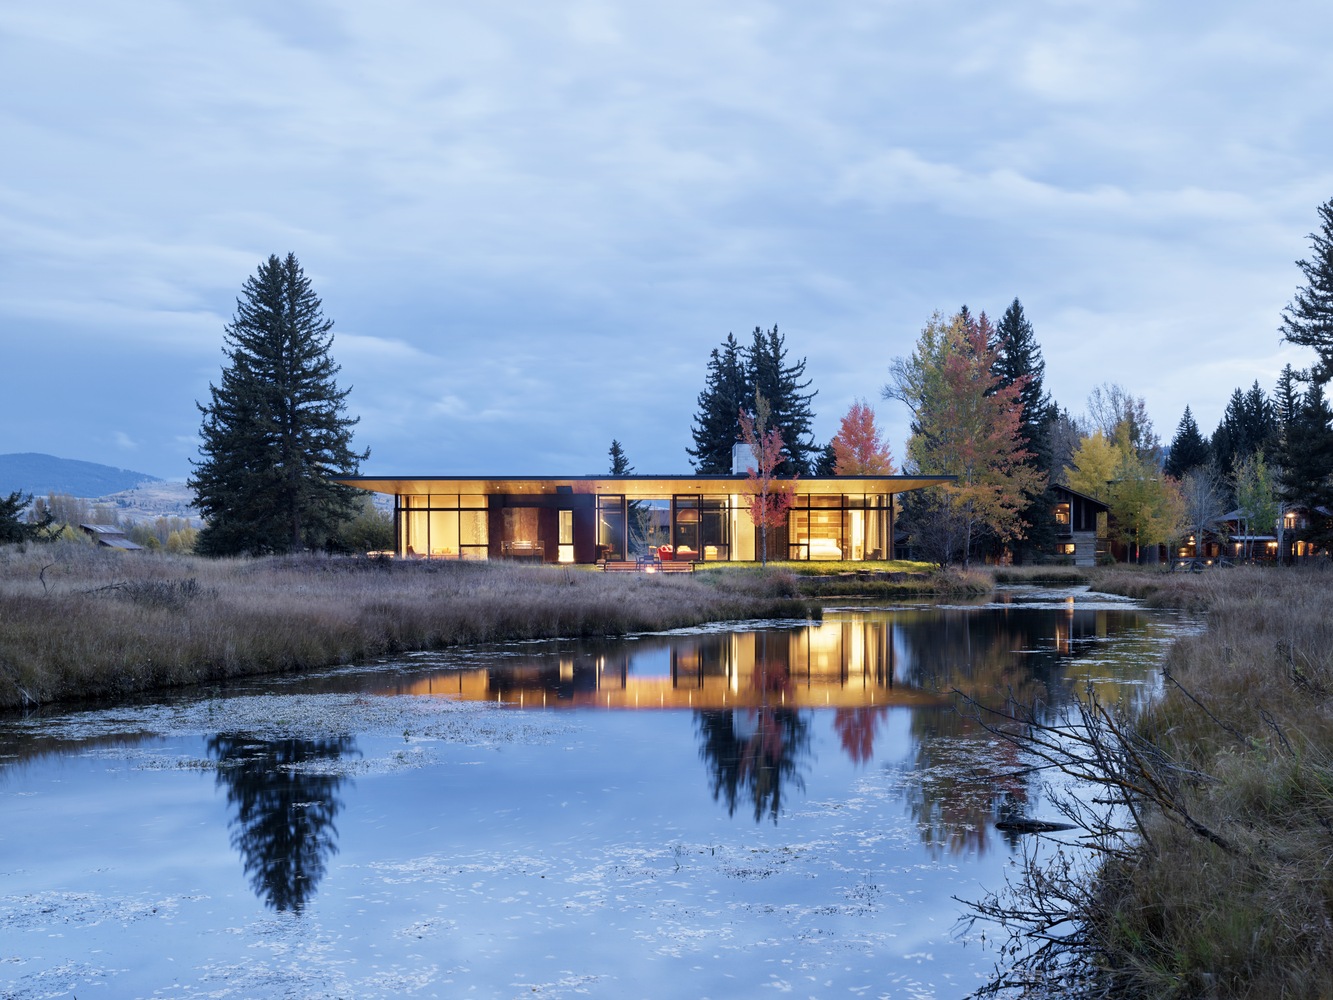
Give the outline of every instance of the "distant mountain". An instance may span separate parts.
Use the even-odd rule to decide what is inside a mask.
[[[0,454],[0,495],[6,495],[16,490],[42,497],[52,492],[83,498],[97,498],[128,490],[147,482],[162,482],[159,478],[147,474],[86,461],[64,459],[39,453]]]

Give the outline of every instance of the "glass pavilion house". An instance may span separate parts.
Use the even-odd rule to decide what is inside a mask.
[[[589,563],[650,557],[694,561],[752,561],[761,558],[761,534],[750,517],[745,475],[651,476],[596,475],[576,477],[351,477],[337,480],[346,485],[395,496],[394,516],[397,556],[436,559],[524,559],[546,563]],[[900,492],[952,482],[953,476],[896,476],[804,477],[793,482],[795,501],[783,527],[767,531],[767,559],[866,561],[893,558],[894,498]]]

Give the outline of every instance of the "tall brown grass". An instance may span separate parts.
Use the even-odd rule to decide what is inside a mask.
[[[1236,568],[1193,575],[1098,572],[1094,587],[1141,597],[1152,604],[1203,611],[1206,630],[1178,640],[1167,655],[1164,694],[1133,719],[1103,776],[1107,787],[1138,788],[1127,801],[1142,806],[1138,834],[1122,849],[1105,851],[1095,886],[1059,885],[1059,871],[1028,880],[1029,897],[1009,913],[1014,916],[1052,886],[1072,903],[1081,930],[1073,939],[1080,958],[1096,966],[1081,995],[1152,998],[1333,997],[1333,572],[1317,569]]]
[[[470,643],[536,638],[616,635],[681,627],[708,621],[818,615],[782,575],[641,575],[498,563],[388,561],[315,557],[215,560],[160,554],[123,553],[77,544],[0,548],[0,707],[79,699],[104,699],[164,687],[361,661],[396,652]]]

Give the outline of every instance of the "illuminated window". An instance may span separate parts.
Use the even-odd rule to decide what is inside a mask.
[[[559,510],[558,515],[558,540],[557,561],[563,563],[572,563],[574,559],[573,530],[573,510]]]
[[[1060,503],[1055,506],[1055,520],[1058,525],[1067,526],[1071,524],[1071,508],[1069,503]]]

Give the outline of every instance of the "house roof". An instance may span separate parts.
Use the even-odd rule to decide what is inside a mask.
[[[135,543],[126,537],[122,529],[117,526],[101,524],[80,524],[79,527],[93,537],[99,545],[126,550],[142,550],[143,546]]]
[[[740,492],[748,478],[743,475],[627,475],[559,476],[414,476],[392,477],[362,476],[337,478],[336,482],[377,493],[398,494],[458,493],[463,494],[554,494],[563,492],[624,495],[630,497],[658,497],[675,494],[728,495]],[[956,481],[956,476],[895,476],[804,477],[795,480],[797,491],[803,495],[877,494],[898,493],[929,486],[945,485]]]
[[[1070,495],[1072,497],[1077,497],[1103,510],[1109,510],[1109,504],[1090,495],[1075,490],[1063,484],[1053,484],[1052,489],[1056,491]]]

